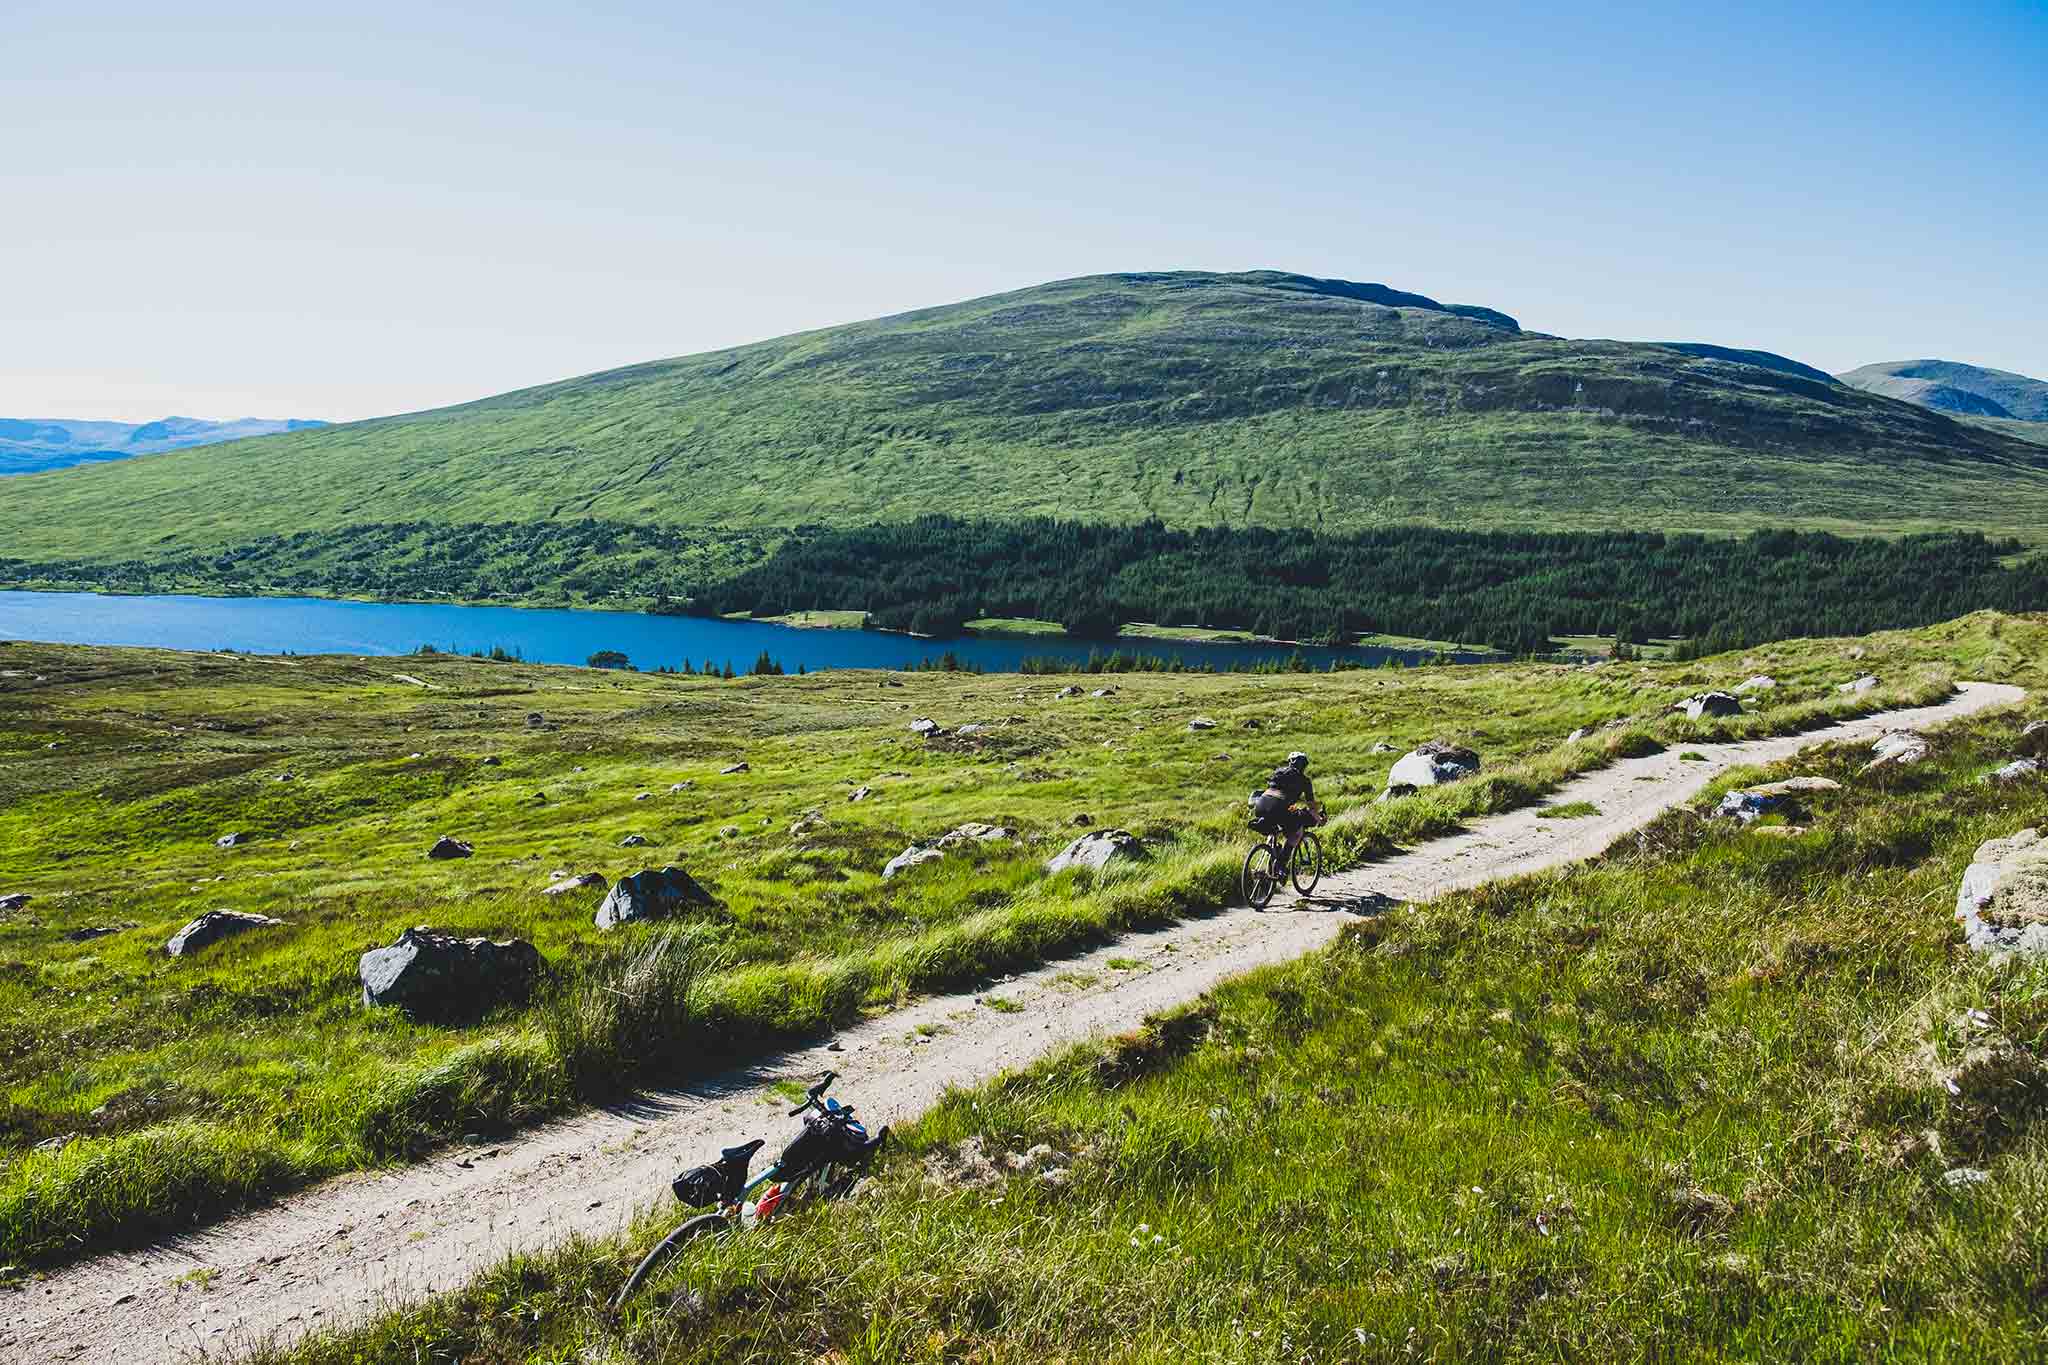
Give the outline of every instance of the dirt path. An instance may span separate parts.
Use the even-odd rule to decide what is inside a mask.
[[[2022,699],[2021,688],[1969,683],[1946,704],[1870,717],[1802,736],[1691,748],[1708,761],[1680,761],[1676,749],[1581,776],[1552,799],[1591,802],[1600,815],[1559,821],[1521,809],[1367,867],[1327,878],[1312,901],[1280,900],[1266,914],[1232,910],[1137,935],[1003,982],[984,992],[1020,1007],[999,1012],[970,994],[929,999],[839,1034],[834,1046],[789,1053],[715,1082],[562,1121],[503,1143],[451,1149],[414,1168],[338,1179],[212,1229],[132,1254],[103,1256],[0,1293],[0,1358],[22,1362],[149,1361],[218,1358],[266,1339],[286,1339],[453,1287],[510,1252],[538,1249],[571,1234],[608,1235],[665,1191],[676,1171],[743,1137],[764,1136],[775,1146],[792,1128],[767,1082],[835,1069],[843,1074],[835,1092],[858,1105],[871,1124],[913,1119],[951,1086],[975,1083],[1072,1042],[1124,1028],[1252,967],[1293,958],[1329,940],[1356,909],[1385,896],[1405,901],[1586,858],[1694,794],[1730,765],[1779,761],[1814,743],[1873,738],[1888,728],[1921,728]]]

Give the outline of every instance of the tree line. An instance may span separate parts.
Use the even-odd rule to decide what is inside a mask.
[[[1598,635],[1632,643],[1676,635],[1710,651],[1799,636],[1842,635],[1928,624],[1980,609],[2035,610],[2048,606],[2048,556],[2019,559],[2020,545],[1971,533],[1938,533],[1887,539],[1765,529],[1736,539],[1651,532],[1468,532],[1406,526],[1353,534],[1230,528],[1172,529],[1159,522],[1107,527],[1055,520],[974,521],[929,515],[907,523],[798,533],[760,563],[727,579],[692,586],[689,609],[702,615],[862,608],[872,625],[946,637],[980,616],[1054,620],[1076,637],[1107,640],[1127,622],[1248,630],[1270,637],[1329,645],[1375,632],[1488,645],[1517,654],[1546,652],[1558,635]]]

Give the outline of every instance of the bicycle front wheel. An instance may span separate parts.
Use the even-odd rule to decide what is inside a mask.
[[[1293,885],[1298,893],[1305,896],[1311,893],[1319,882],[1322,870],[1322,858],[1319,840],[1313,832],[1307,832],[1302,835],[1293,858],[1291,872]]]
[[[732,1222],[725,1214],[709,1213],[690,1218],[657,1244],[639,1264],[621,1287],[610,1303],[614,1314],[663,1266],[680,1251],[683,1246],[697,1237],[725,1229]]]
[[[1268,843],[1259,843],[1249,852],[1244,864],[1241,881],[1242,890],[1247,903],[1257,910],[1263,910],[1283,882],[1284,876],[1273,846]]]

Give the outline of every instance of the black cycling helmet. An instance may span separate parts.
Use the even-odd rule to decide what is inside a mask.
[[[1304,771],[1309,767],[1309,756],[1306,752],[1296,751],[1289,754],[1286,762],[1288,766]]]

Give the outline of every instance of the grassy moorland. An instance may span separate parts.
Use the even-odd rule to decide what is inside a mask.
[[[1815,376],[1657,344],[1555,338],[1495,313],[1366,285],[1273,272],[1101,275],[582,377],[432,411],[10,480],[0,507],[1,574],[12,581],[187,584],[245,590],[446,591],[450,560],[468,586],[528,583],[519,600],[561,600],[570,579],[616,584],[662,578],[653,543],[683,527],[784,532],[823,519],[845,526],[966,510],[991,520],[1057,515],[1104,523],[1360,530],[1390,525],[1735,532],[1776,525],[1864,534],[1964,528],[2038,539],[2048,520],[2048,452],[2006,434]],[[570,558],[555,550],[577,528],[596,528],[596,543]]]
[[[1799,838],[1701,818],[1712,798],[1669,815],[1592,866],[1459,893],[1357,923],[1329,951],[1240,980],[1138,1032],[951,1097],[911,1129],[867,1190],[850,1201],[799,1210],[747,1237],[699,1240],[616,1322],[597,1310],[673,1212],[645,1219],[636,1235],[510,1261],[452,1296],[262,1358],[271,1365],[351,1365],[436,1359],[689,1363],[794,1358],[849,1362],[1609,1360],[2032,1361],[2048,1348],[2048,964],[1992,965],[1962,947],[1950,913],[1960,872],[1979,841],[2048,821],[2048,784],[1993,789],[1975,779],[2014,751],[2021,718],[2003,715],[1949,728],[1928,765],[1865,775],[1866,748],[1831,750],[1777,771],[1827,774],[1844,789],[1809,798]],[[1001,1159],[1042,1143],[1071,1160],[1060,1183],[1005,1169]]]
[[[1139,924],[1220,904],[1233,894],[1244,795],[1288,748],[1314,751],[1337,820],[1327,845],[1352,861],[1539,797],[1574,772],[1661,743],[1794,730],[1833,715],[1932,700],[1957,676],[2034,679],[2048,650],[2048,620],[1980,615],[1945,626],[1872,638],[1858,660],[1838,641],[1795,642],[1693,663],[1441,668],[1277,677],[1142,675],[1118,678],[1113,696],[1055,700],[1062,679],[849,673],[720,682],[447,658],[282,658],[0,644],[0,891],[33,897],[0,922],[0,1259],[46,1261],[225,1213],[244,1201],[335,1172],[409,1158],[448,1135],[506,1129],[657,1077],[655,1053],[695,1068]],[[356,956],[416,925],[532,939],[555,969],[538,1000],[461,1026],[423,1024],[359,1005]],[[541,897],[555,869],[612,876],[671,862],[688,867],[720,901],[659,941],[661,990],[621,1005],[617,982],[655,935],[594,929],[595,892]],[[1402,801],[1373,804],[1393,755],[1371,752],[1440,735],[1476,747],[1489,765],[1482,779]],[[1042,875],[1042,860],[1083,826],[1125,826],[1149,842],[1151,861],[1121,876]],[[1750,716],[1698,724],[1661,714],[1674,697],[1762,669],[1781,679]],[[967,820],[1009,825],[1019,836],[883,881],[884,861]],[[178,961],[162,953],[171,932],[214,906],[285,920]],[[987,726],[979,734],[920,741],[907,727],[916,718]],[[444,832],[475,843],[474,858],[431,863],[425,851]],[[1833,685],[1869,668],[1885,686],[1849,697]],[[1560,744],[1571,729],[1628,718],[1590,743]]]

